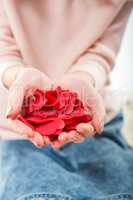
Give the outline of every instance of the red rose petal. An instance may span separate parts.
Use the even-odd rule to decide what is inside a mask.
[[[51,142],[52,142],[58,139],[58,135],[52,135],[48,136]]]
[[[40,111],[36,111],[32,112],[30,116],[39,117],[47,118],[52,117],[57,117],[57,111],[55,110],[50,111],[38,110]]]
[[[37,89],[34,94],[34,95],[27,98],[25,98],[24,103],[24,112],[26,113],[30,113],[36,110],[38,110],[42,108],[46,103],[47,101],[44,95],[44,92],[41,90]]]
[[[19,115],[17,119],[18,119],[24,123],[24,124],[28,126],[33,130],[34,130],[34,127],[21,115]]]
[[[91,115],[87,115],[87,114],[83,116],[83,122],[86,123],[92,120],[92,116]]]
[[[56,133],[48,136],[51,141],[54,141],[58,139],[58,134],[59,136],[62,131],[63,130],[61,130],[57,130]]]
[[[47,136],[50,135],[54,134],[54,135],[58,132],[56,131],[60,129],[62,130],[64,128],[65,124],[63,120],[58,118],[54,118],[56,119],[47,119],[44,124],[40,125],[35,127],[35,130],[43,135]]]
[[[85,113],[85,110],[82,102],[78,99],[78,95],[76,93],[61,89],[61,87],[58,87],[54,90],[45,90],[47,91],[40,90],[36,90],[34,96],[28,97],[28,99],[25,99],[24,102],[21,115],[18,119],[34,130],[38,132],[43,135],[47,135],[50,139],[51,141],[55,140],[62,131],[66,131],[75,130],[76,126],[80,123],[84,123],[88,122],[92,120],[92,116],[90,115]]]
[[[34,116],[30,116],[25,119],[30,123],[36,124],[40,124],[45,123],[46,119],[46,118],[35,116],[37,117]]]
[[[47,103],[46,103],[45,107],[49,108],[53,108],[58,109],[59,105],[58,96],[56,91],[54,89],[53,91],[51,90],[47,91],[45,93],[45,98],[47,99]]]

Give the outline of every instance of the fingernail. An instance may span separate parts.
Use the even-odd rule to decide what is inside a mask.
[[[104,123],[102,122],[101,121],[100,130],[98,133],[98,134],[102,134],[104,127]]]
[[[40,149],[42,147],[38,145],[39,144],[33,143],[36,147]]]
[[[101,130],[105,129],[104,128],[104,122],[101,122]]]
[[[50,139],[46,137],[44,137],[44,141],[46,144],[50,144]]]
[[[11,115],[9,114],[7,115],[6,116],[7,119],[11,118]]]
[[[59,150],[61,146],[53,146],[54,150]]]
[[[42,145],[41,145],[37,143],[32,141],[33,144],[38,148],[42,148]]]
[[[34,131],[34,136],[32,138],[32,142],[35,143],[36,146],[40,148],[44,145],[44,142],[42,137],[39,133],[35,132]]]
[[[82,132],[82,127],[81,126],[77,126],[76,129],[78,132]]]
[[[34,132],[33,131],[29,131],[27,135],[27,136],[29,139],[33,139],[34,135]]]
[[[12,108],[8,108],[6,112],[6,117],[7,119],[12,117],[12,113],[13,109]]]
[[[6,112],[6,117],[9,118],[10,114],[12,109],[10,108],[8,108]]]
[[[59,138],[58,136],[59,141],[64,141],[65,139],[64,135],[59,135]]]

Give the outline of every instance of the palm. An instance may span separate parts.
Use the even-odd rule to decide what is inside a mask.
[[[55,147],[61,146],[66,143],[73,141],[75,142],[79,142],[83,141],[86,137],[91,136],[95,134],[95,132],[99,133],[102,131],[104,123],[105,114],[105,110],[102,97],[100,95],[97,90],[93,87],[91,82],[87,80],[88,81],[81,80],[79,76],[79,79],[77,79],[72,77],[68,78],[67,76],[67,78],[63,80],[58,84],[60,85],[65,89],[69,89],[69,90],[77,92],[78,96],[79,94],[80,101],[81,99],[83,103],[86,111],[87,112],[91,113],[92,117],[93,117],[91,122],[89,123],[82,123],[77,126],[77,130],[76,131],[72,131],[69,133],[62,133],[59,138],[59,140],[55,141],[53,145],[53,143],[51,144]]]

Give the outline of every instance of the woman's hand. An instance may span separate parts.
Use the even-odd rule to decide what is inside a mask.
[[[24,98],[24,96],[26,96],[30,95],[34,92],[36,88],[45,89],[50,89],[52,84],[51,83],[50,79],[44,74],[38,70],[33,68],[23,67],[19,68],[13,67],[15,68],[9,69],[10,71],[5,72],[3,80],[7,88],[9,88],[8,100],[7,109],[7,116],[11,129],[22,136],[23,136],[31,141],[36,145],[40,147],[41,147],[49,143],[49,139],[47,137],[43,137],[38,133],[33,131],[32,129],[25,125],[20,121],[16,119],[19,114],[21,111]],[[14,76],[9,76],[12,74]],[[10,79],[7,78],[11,77],[10,78]]]
[[[77,126],[76,131],[72,131],[68,133],[63,133],[59,136],[58,140],[52,143],[51,145],[55,148],[59,148],[63,145],[69,142],[72,142],[79,143],[83,141],[87,138],[93,136],[97,131],[97,133],[101,133],[103,129],[104,125],[105,114],[105,110],[102,98],[99,93],[96,89],[94,85],[95,85],[93,78],[90,75],[83,72],[75,72],[77,73],[72,73],[65,76],[57,85],[59,85],[64,89],[69,89],[78,93],[79,97],[82,101],[84,105],[87,112],[93,116],[92,121],[88,123],[82,123]]]

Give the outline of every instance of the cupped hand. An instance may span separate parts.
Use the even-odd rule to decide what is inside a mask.
[[[103,130],[104,126],[105,114],[105,109],[102,97],[101,96],[95,87],[95,84],[93,79],[90,75],[83,72],[79,72],[70,74],[64,76],[62,80],[60,80],[57,84],[61,86],[64,89],[68,89],[72,91],[77,92],[84,105],[85,109],[86,112],[92,115],[92,121],[91,121],[87,123],[82,123],[77,125],[76,130],[68,132],[65,132],[61,133],[57,140],[51,143],[54,149],[55,148],[59,148],[65,144],[70,142],[79,143],[83,142],[86,138],[93,136],[97,133],[99,133],[100,134]]]
[[[52,84],[51,81],[45,74],[34,68],[27,67],[24,67],[20,72],[20,69],[18,74],[16,74],[16,78],[13,82],[9,88],[8,98],[7,109],[7,113],[6,115],[8,119],[9,124],[12,130],[22,136],[28,139],[33,142],[36,146],[41,147],[49,143],[49,139],[46,137],[40,136],[42,135],[38,133],[33,131],[30,127],[27,126],[23,123],[21,121],[17,120],[17,116],[21,113],[24,97],[33,94],[36,88],[43,89],[50,89]]]

